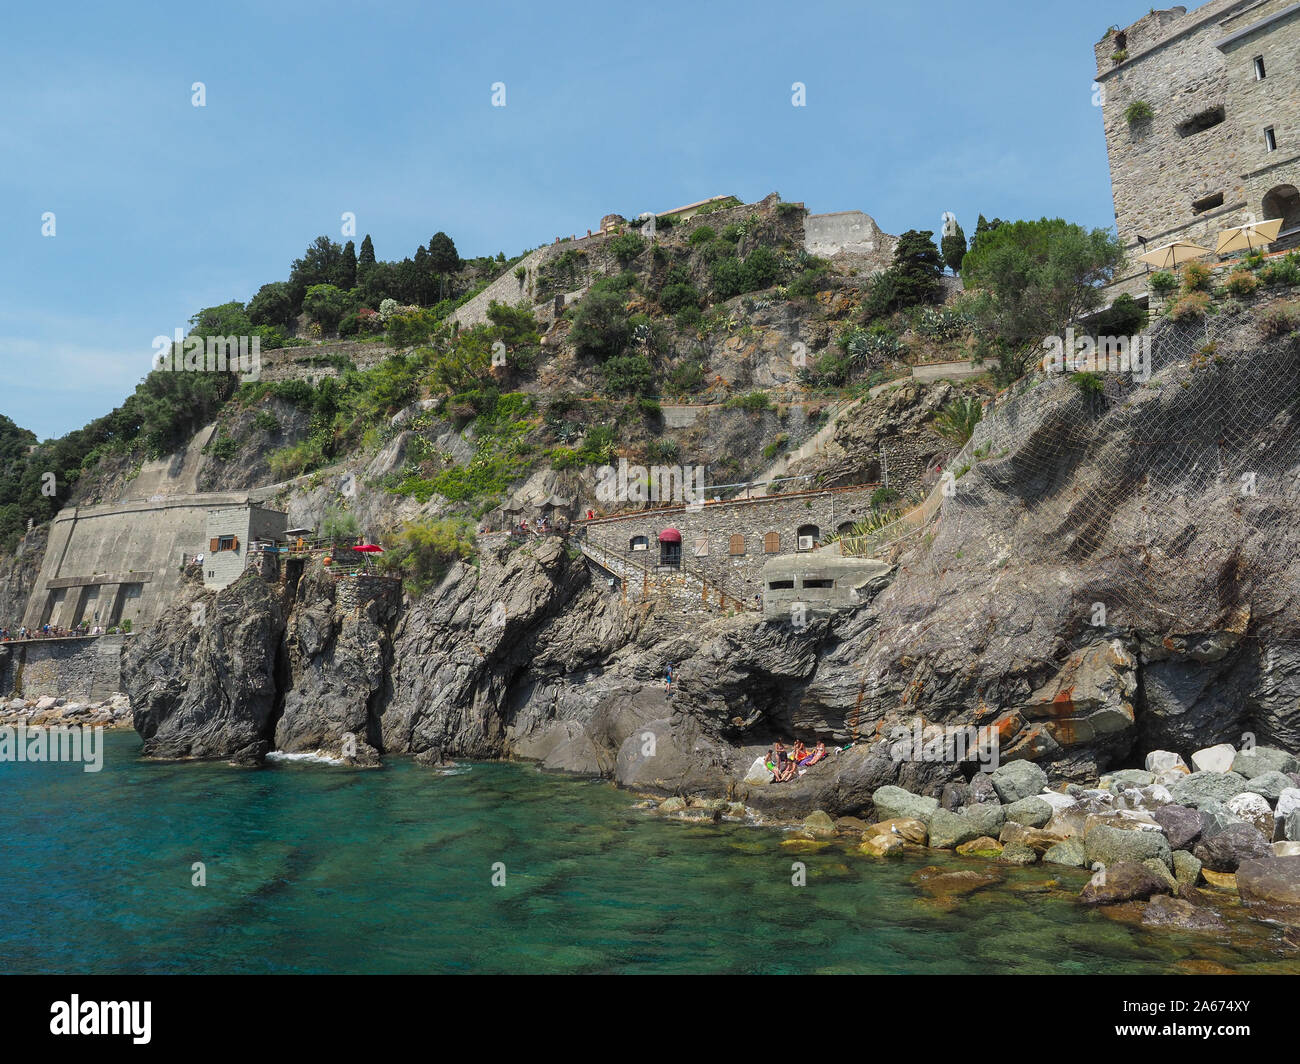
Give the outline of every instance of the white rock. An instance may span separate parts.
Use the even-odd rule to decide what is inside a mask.
[[[1156,774],[1156,783],[1167,787],[1175,784],[1183,777],[1189,774],[1189,770],[1184,766],[1176,766]]]
[[[1278,819],[1284,819],[1300,807],[1300,788],[1284,788],[1281,793],[1275,808],[1275,814]]]
[[[1243,792],[1228,800],[1226,804],[1229,811],[1258,828],[1268,839],[1272,838],[1274,824],[1273,811],[1268,801],[1263,796],[1250,792]]]
[[[1275,855],[1279,857],[1294,856],[1300,856],[1300,841],[1275,841],[1272,844]]]
[[[1052,806],[1054,813],[1067,809],[1077,804],[1077,800],[1069,795],[1058,792],[1050,791],[1045,791],[1037,797]]]
[[[34,707],[38,712],[45,711],[55,708],[58,700],[51,696],[45,696],[38,699]]]
[[[1196,751],[1191,758],[1192,766],[1195,771],[1201,771],[1223,773],[1230,771],[1236,754],[1235,748],[1230,744],[1225,743]]]
[[[1187,772],[1187,767],[1181,756],[1174,752],[1161,750],[1156,750],[1147,754],[1145,761],[1145,767],[1147,771],[1157,774],[1181,767],[1183,773]]]
[[[1153,805],[1157,806],[1171,804],[1173,800],[1171,793],[1166,786],[1156,783],[1140,789],[1144,802],[1148,805]]]
[[[772,774],[766,767],[766,755],[760,755],[755,760],[741,781],[750,784],[761,784],[771,782]]]

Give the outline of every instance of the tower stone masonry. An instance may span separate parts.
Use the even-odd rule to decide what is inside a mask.
[[[1275,248],[1300,245],[1300,5],[1292,0],[1212,0],[1189,11],[1182,6],[1153,11],[1124,29],[1111,29],[1095,46],[1097,68],[1095,100],[1102,108],[1109,160],[1117,231],[1130,259],[1112,294],[1124,291],[1145,295],[1145,267],[1136,256],[1180,239],[1213,249],[1219,231],[1253,221],[1282,218],[1284,227]]]

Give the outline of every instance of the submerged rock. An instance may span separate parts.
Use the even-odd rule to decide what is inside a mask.
[[[1089,906],[1108,905],[1126,901],[1145,900],[1155,895],[1169,893],[1169,888],[1165,880],[1140,863],[1124,861],[1107,866],[1084,887],[1079,896],[1082,903]]]
[[[1245,859],[1237,869],[1237,886],[1243,902],[1250,906],[1274,906],[1300,911],[1300,857],[1269,857]]]
[[[1195,905],[1185,900],[1157,894],[1149,900],[1143,915],[1143,923],[1147,926],[1172,929],[1185,932],[1202,933],[1220,933],[1227,930],[1227,924],[1219,914],[1210,909]]]

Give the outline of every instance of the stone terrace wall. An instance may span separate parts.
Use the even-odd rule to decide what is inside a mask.
[[[261,381],[272,382],[295,379],[313,381],[328,377],[337,377],[342,374],[333,360],[342,357],[348,359],[357,369],[364,370],[372,368],[396,353],[394,349],[384,344],[355,341],[340,341],[316,345],[276,349],[262,352]]]
[[[693,512],[681,506],[598,518],[585,524],[588,541],[660,573],[658,533],[671,526],[682,534],[682,567],[703,577],[732,596],[751,602],[762,591],[761,566],[775,555],[795,552],[797,528],[809,524],[818,526],[822,537],[865,518],[871,511],[870,498],[876,484],[835,490],[774,496],[709,504]],[[779,536],[778,550],[766,554],[764,535],[773,532]],[[730,551],[732,535],[744,536],[744,554],[732,555]],[[646,551],[629,552],[631,539],[643,535],[649,544]]]
[[[120,658],[128,636],[117,636],[12,642],[3,644],[4,656],[0,658],[0,694],[16,693],[25,698],[52,696],[93,701],[105,699],[121,691]]]

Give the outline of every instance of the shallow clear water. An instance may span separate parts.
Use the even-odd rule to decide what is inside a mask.
[[[0,970],[11,972],[851,972],[1066,973],[1179,971],[1207,961],[1239,970],[1300,972],[1296,951],[1283,945],[1280,931],[1255,925],[1236,944],[1149,932],[1083,910],[1048,880],[1077,893],[1085,874],[1013,869],[927,854],[888,864],[858,856],[847,843],[795,854],[778,831],[739,824],[694,824],[658,818],[634,807],[636,798],[605,783],[546,775],[527,765],[478,763],[449,776],[398,758],[376,772],[294,762],[252,771],[221,764],[143,763],[134,734],[107,734],[104,770],[85,774],[78,765],[1,763],[0,886],[8,916],[0,925]],[[948,903],[933,900],[912,879],[921,866],[937,863],[953,869],[993,869],[1005,882]],[[807,865],[807,886],[790,884],[795,860]],[[190,885],[196,860],[206,864],[207,886]],[[505,864],[505,886],[490,883],[497,861]]]

